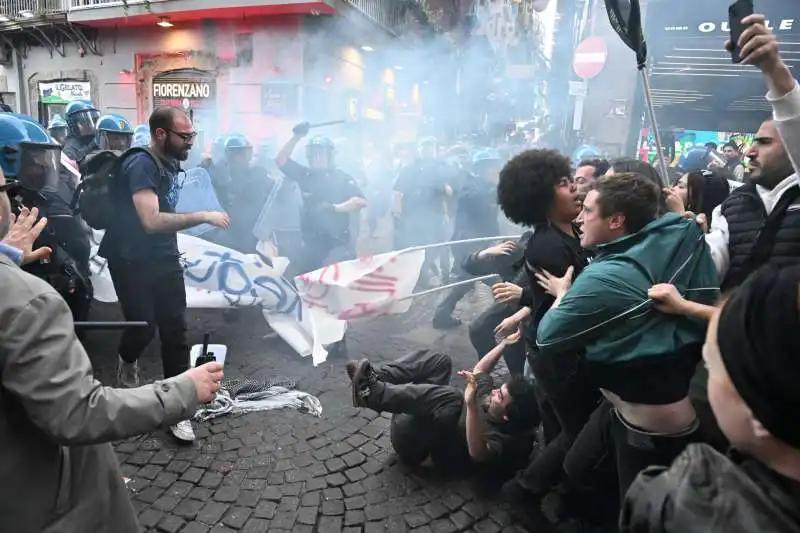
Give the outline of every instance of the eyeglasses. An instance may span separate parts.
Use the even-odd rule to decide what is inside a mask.
[[[169,129],[166,130],[166,131],[174,134],[180,138],[186,143],[190,142],[195,139],[198,134],[198,132],[185,133],[179,132]]]

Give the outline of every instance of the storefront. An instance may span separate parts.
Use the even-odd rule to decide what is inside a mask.
[[[209,133],[215,128],[218,122],[217,87],[217,75],[211,72],[197,69],[179,69],[158,73],[153,77],[152,88],[152,100],[154,108],[160,106],[168,106],[179,107],[188,113],[198,134],[197,145],[202,146],[211,141]]]
[[[54,115],[58,114],[65,118],[65,111],[66,107],[70,102],[82,100],[91,101],[91,82],[86,80],[59,80],[57,81],[38,82],[38,118],[40,123],[47,125]]]

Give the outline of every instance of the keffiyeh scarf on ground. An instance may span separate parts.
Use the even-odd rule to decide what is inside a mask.
[[[295,390],[296,384],[293,380],[270,380],[246,378],[240,379],[223,380],[221,388],[213,401],[205,405],[195,413],[194,418],[199,421],[205,421],[229,414],[238,414],[287,408],[292,408],[321,418],[322,412],[322,405],[318,398],[306,392]]]

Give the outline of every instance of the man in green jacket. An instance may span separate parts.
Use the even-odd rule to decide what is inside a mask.
[[[657,312],[647,290],[657,283],[672,283],[688,299],[712,304],[719,292],[715,267],[701,230],[695,222],[671,213],[657,219],[659,191],[649,178],[633,173],[604,175],[587,195],[579,220],[582,230],[581,245],[595,250],[595,258],[571,285],[571,272],[560,279],[543,272],[539,282],[557,299],[541,321],[537,333],[537,347],[542,354],[554,356],[580,348],[585,350],[590,377],[606,398],[577,439],[565,461],[566,474],[577,486],[595,485],[579,478],[594,467],[600,457],[616,457],[619,488],[622,496],[640,470],[651,465],[669,465],[688,443],[697,439],[698,420],[688,396],[689,383],[700,360],[705,327],[703,322],[692,318]]]

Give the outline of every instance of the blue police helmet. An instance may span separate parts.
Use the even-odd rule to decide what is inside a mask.
[[[230,134],[224,141],[224,150],[248,149],[252,149],[252,144],[248,141],[246,137],[240,134]]]
[[[472,160],[473,165],[479,165],[486,162],[493,162],[500,161],[500,156],[497,150],[490,148],[482,149],[474,153]]]
[[[88,101],[73,101],[66,106],[65,113],[70,135],[77,137],[84,137],[94,135],[95,131],[95,125],[100,115],[98,110]]]
[[[96,142],[98,147],[102,150],[114,150],[123,151],[128,149],[132,144],[134,133],[133,129],[129,121],[120,115],[114,114],[108,114],[98,118],[96,125]]]
[[[64,119],[60,114],[55,114],[51,119],[47,127],[48,130],[51,130],[59,128],[67,128],[67,123]]]
[[[708,149],[704,146],[695,146],[683,152],[677,166],[685,172],[689,172],[707,169],[708,165]]]
[[[7,177],[16,179],[20,186],[26,189],[37,192],[52,191],[57,187],[60,161],[61,146],[54,142],[43,126],[30,116],[14,113],[0,114],[0,145],[3,149],[0,153],[0,165]]]
[[[0,151],[0,167],[7,178],[13,178],[17,176],[19,172],[20,158],[20,144],[23,142],[30,142],[27,130],[26,125],[20,118],[11,113],[0,113],[0,144],[5,149]]]
[[[145,133],[148,137],[150,134],[150,128],[148,124],[140,124],[135,127],[133,131],[134,135],[145,135]]]
[[[589,159],[602,158],[602,151],[597,147],[590,145],[585,144],[580,146],[573,152],[571,160],[574,165],[578,165],[581,161]]]
[[[52,139],[48,131],[37,121],[33,118],[27,115],[16,113],[12,113],[12,115],[19,119],[23,124],[29,137],[28,142],[47,144],[52,144]]]
[[[322,148],[331,150],[335,150],[335,145],[334,141],[330,138],[325,136],[315,136],[310,139],[307,144],[307,148]]]

